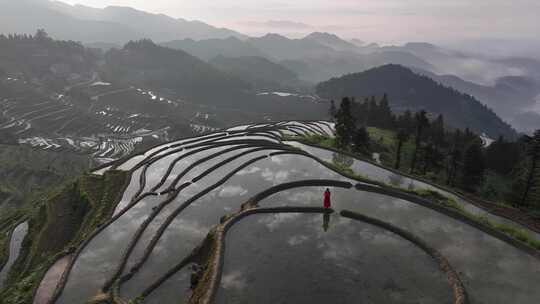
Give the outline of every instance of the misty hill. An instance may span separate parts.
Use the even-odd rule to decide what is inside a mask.
[[[59,88],[65,86],[71,81],[76,82],[84,75],[88,77],[97,61],[97,55],[80,44],[72,41],[57,41],[48,37],[46,33],[42,32],[35,36],[12,35],[8,36],[0,35],[0,71],[14,75],[23,75],[28,79],[33,81],[42,82],[53,88]]]
[[[122,50],[113,49],[105,54],[105,64],[101,69],[104,80],[123,86],[131,86],[165,92],[184,100],[207,106],[234,109],[241,113],[249,112],[285,115],[301,115],[307,117],[315,117],[324,115],[326,104],[318,103],[293,96],[289,98],[282,98],[278,96],[257,96],[252,84],[195,57],[181,50],[176,50],[157,45],[148,39],[127,43]],[[281,73],[290,74],[275,66],[265,61],[266,66],[270,66]]]
[[[318,32],[314,32],[305,37],[304,36],[304,40],[310,40],[315,41],[322,45],[329,47],[337,51],[348,51],[355,52],[359,50],[357,45],[342,39],[335,34]]]
[[[364,97],[374,95],[380,96],[384,94],[388,94],[391,106],[398,111],[403,111],[407,109],[416,110],[424,109],[433,114],[443,114],[449,125],[461,128],[469,128],[478,133],[484,132],[494,138],[500,135],[510,138],[515,138],[516,132],[490,109],[471,96],[459,92],[452,88],[444,86],[427,77],[413,73],[410,69],[397,65],[387,65],[359,73],[346,75],[340,78],[335,78],[317,85],[316,91],[321,97],[330,98],[339,98],[346,96]]]
[[[363,54],[355,51],[355,46],[334,35],[323,33],[313,33],[301,39],[292,39],[276,34],[269,34],[262,37],[253,38],[243,41],[236,38],[201,40],[188,39],[163,43],[161,45],[176,49],[181,49],[204,60],[210,60],[220,55],[227,57],[262,57],[285,66],[296,73],[303,80],[315,83],[337,76],[389,63],[396,63],[426,69],[432,69],[431,65],[419,58],[407,52],[391,51],[378,51],[373,53]]]
[[[527,58],[519,57],[510,57],[494,60],[497,62],[503,64],[509,65],[526,71],[528,76],[540,81],[540,59]]]
[[[33,34],[39,28],[44,28],[53,36],[60,39],[91,42],[98,41],[112,42],[125,41],[139,38],[139,34],[135,31],[127,26],[115,23],[101,21],[76,19],[51,8],[48,1],[42,0],[19,0],[17,1],[2,1],[2,8],[0,11],[0,28],[4,34],[12,33],[27,34]]]
[[[60,39],[88,42],[103,42],[124,43],[130,40],[148,38],[158,41],[164,41],[189,38],[201,39],[234,37],[245,38],[242,34],[227,29],[214,27],[199,21],[189,21],[182,19],[177,19],[161,14],[153,14],[126,7],[108,7],[100,9],[78,5],[72,6],[64,3],[45,0],[20,0],[16,1],[2,1],[2,10],[0,10],[0,27],[4,33],[33,33],[38,28],[45,28],[53,36]]]
[[[380,51],[389,51],[406,52],[422,59],[432,65],[432,68],[426,70],[441,75],[454,75],[466,81],[485,86],[494,86],[500,78],[504,78],[510,76],[516,76],[533,79],[537,82],[540,82],[540,61],[529,58],[509,57],[511,58],[493,58],[493,56],[453,50],[427,43],[419,42],[409,43],[402,46],[388,46],[377,48]]]
[[[105,78],[128,85],[134,85],[146,87],[172,90],[185,98],[192,98],[209,102],[220,103],[223,97],[249,89],[249,85],[217,69],[205,62],[181,50],[175,50],[159,46],[147,39],[135,42],[130,42],[120,50],[113,49],[106,53]]]
[[[274,58],[279,60],[292,59],[297,59],[317,57],[324,54],[334,53],[333,49],[327,46],[323,45],[316,41],[308,39],[290,39],[281,35],[272,33],[261,37],[250,38],[246,41],[263,52],[269,54]]]
[[[438,75],[434,73],[418,69],[412,69],[417,73],[427,76],[440,83],[454,88],[460,91],[471,95],[493,108],[498,114],[506,118],[511,118],[514,114],[519,113],[521,109],[529,107],[535,103],[535,98],[540,92],[540,88],[537,82],[528,77],[518,76],[508,76],[497,79],[493,85],[484,85],[464,80],[454,75]]]
[[[167,47],[175,49],[180,49],[195,56],[207,61],[212,59],[220,55],[226,57],[243,57],[247,56],[270,57],[263,52],[249,43],[234,37],[230,37],[225,39],[209,39],[196,41],[192,39],[177,40],[168,42],[161,43],[161,45]]]
[[[233,37],[246,38],[246,36],[234,31],[228,29],[215,27],[199,21],[190,21],[180,18],[173,18],[163,14],[154,14],[134,9],[129,7],[109,6],[103,9],[99,9],[78,5],[72,6],[59,2],[55,2],[54,7],[60,11],[78,19],[112,22],[127,26],[139,33],[145,38],[150,38],[157,41],[164,41],[189,38],[198,39],[221,38]]]
[[[393,63],[429,70],[433,68],[430,64],[418,57],[406,52],[394,51],[376,51],[371,53],[363,54],[360,48],[354,50],[355,46],[334,35],[321,33],[313,33],[301,39],[292,39],[276,34],[269,34],[262,37],[252,38],[245,41],[263,52],[270,55],[273,61],[281,62],[298,74],[301,79],[307,81],[315,83],[345,74],[364,70],[384,64]]]
[[[250,56],[232,58],[228,58],[223,56],[219,56],[210,61],[210,63],[221,70],[231,74],[245,81],[250,83],[256,87],[262,89],[273,89],[280,86],[293,86],[299,82],[298,77],[295,73],[285,67],[262,57]]]

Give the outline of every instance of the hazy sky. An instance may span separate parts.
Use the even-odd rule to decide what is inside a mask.
[[[155,13],[162,13],[175,17],[200,20],[216,26],[228,27],[252,35],[260,35],[269,32],[276,32],[295,37],[314,31],[324,31],[333,32],[346,38],[356,38],[366,41],[388,42],[420,41],[443,42],[477,38],[500,39],[537,39],[540,26],[540,0],[287,0],[195,0],[191,1],[181,0],[64,0],[68,3],[77,3],[97,7],[112,5],[128,6]]]

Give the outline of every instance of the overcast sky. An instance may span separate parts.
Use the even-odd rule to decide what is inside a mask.
[[[324,31],[333,32],[345,38],[356,38],[369,42],[396,43],[411,41],[445,42],[479,38],[490,39],[537,39],[540,26],[540,0],[286,0],[105,0],[63,0],[72,4],[77,3],[95,7],[103,7],[109,5],[129,6],[143,10],[193,20],[200,20],[216,26],[227,27],[251,35],[260,35],[270,32],[281,33],[291,37],[297,37],[313,31]]]

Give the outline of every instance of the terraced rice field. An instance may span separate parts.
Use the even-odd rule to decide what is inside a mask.
[[[523,229],[519,224],[495,216],[448,192],[357,159],[347,160],[355,174],[372,179],[362,182],[343,176],[327,164],[333,159],[347,156],[285,140],[284,135],[320,134],[333,135],[333,124],[324,121],[308,122],[289,122],[240,126],[199,137],[184,139],[163,144],[122,162],[116,162],[97,170],[94,174],[105,174],[112,169],[131,172],[131,179],[111,219],[83,243],[68,259],[57,262],[46,276],[34,303],[76,304],[94,300],[107,300],[122,303],[137,299],[141,303],[521,303],[539,303],[540,262],[537,254],[523,249],[495,232],[472,224],[454,211],[448,210],[435,203],[383,186],[381,182],[412,189],[430,189],[451,197],[471,213],[487,215],[494,222],[507,223]],[[322,210],[322,193],[328,187],[332,192],[332,210]]]
[[[58,93],[54,92],[42,92],[35,86],[23,80],[11,78],[3,82],[16,92],[13,96],[0,96],[0,132],[6,132],[12,134],[20,144],[25,144],[39,149],[55,151],[67,150],[87,154],[91,154],[94,159],[105,162],[121,158],[132,153],[137,145],[141,143],[145,137],[158,142],[168,140],[168,131],[170,127],[160,119],[147,115],[143,115],[137,112],[137,105],[146,104],[156,106],[156,101],[146,93],[132,88],[118,88],[103,82],[89,82],[67,88],[67,92]],[[116,104],[121,100],[128,100],[134,102],[131,107]],[[172,108],[178,105],[166,104]]]
[[[17,259],[19,255],[21,249],[22,243],[28,231],[28,222],[24,222],[17,225],[10,234],[10,239],[8,251],[8,259],[5,263],[0,269],[0,289],[4,284],[11,267]]]

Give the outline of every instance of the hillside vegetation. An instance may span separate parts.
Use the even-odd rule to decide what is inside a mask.
[[[375,160],[386,166],[454,189],[475,196],[474,200],[486,200],[523,209],[533,216],[538,217],[540,206],[540,130],[536,131],[533,136],[523,136],[516,140],[508,140],[501,136],[491,143],[468,129],[459,129],[449,128],[443,114],[431,119],[423,109],[415,113],[408,111],[401,114],[393,114],[389,106],[390,102],[386,94],[378,101],[375,96],[364,102],[356,102],[349,98],[343,98],[339,107],[332,103],[329,113],[336,121],[336,138],[316,136],[307,138],[309,142],[327,147],[345,150],[372,158],[374,152],[380,156]]]
[[[234,94],[249,88],[247,84],[214,68],[208,64],[180,50],[174,50],[159,46],[148,40],[127,43],[121,51],[113,49],[106,54],[106,64],[104,68],[106,79],[116,80],[126,84],[170,89],[187,98],[201,98],[207,100],[216,99],[223,95]],[[208,90],[209,86],[213,90]]]
[[[451,88],[443,86],[427,77],[416,74],[406,67],[395,65],[386,65],[360,73],[346,75],[339,78],[335,78],[317,85],[316,90],[321,97],[332,99],[340,98],[346,96],[362,97],[375,95],[377,96],[388,95],[392,109],[397,112],[402,112],[406,110],[417,111],[423,109],[434,115],[443,114],[447,123],[451,126],[463,129],[468,128],[480,134],[485,133],[491,137],[496,138],[501,135],[507,138],[516,138],[517,133],[490,109],[471,96],[459,92]]]
[[[73,252],[86,237],[110,218],[125,185],[127,173],[119,171],[110,171],[103,176],[89,175],[84,175],[72,182],[67,183],[34,202],[32,208],[27,210],[26,215],[29,219],[29,232],[22,245],[22,249],[16,262],[11,268],[6,286],[0,295],[2,302],[8,304],[31,303],[34,292],[48,268],[59,258]]]
[[[256,88],[269,90],[281,87],[288,87],[294,90],[294,87],[299,85],[300,82],[296,74],[282,65],[274,63],[269,60],[262,57],[250,56],[232,58],[228,58],[223,56],[219,56],[209,61],[209,62],[219,69],[235,76],[251,84]]]
[[[64,153],[49,152],[36,150],[25,146],[0,144],[0,215],[15,208],[19,208],[28,204],[34,199],[38,198],[41,193],[48,192],[51,188],[63,183],[63,182],[76,177],[89,168],[91,164],[89,157],[66,152]]]

